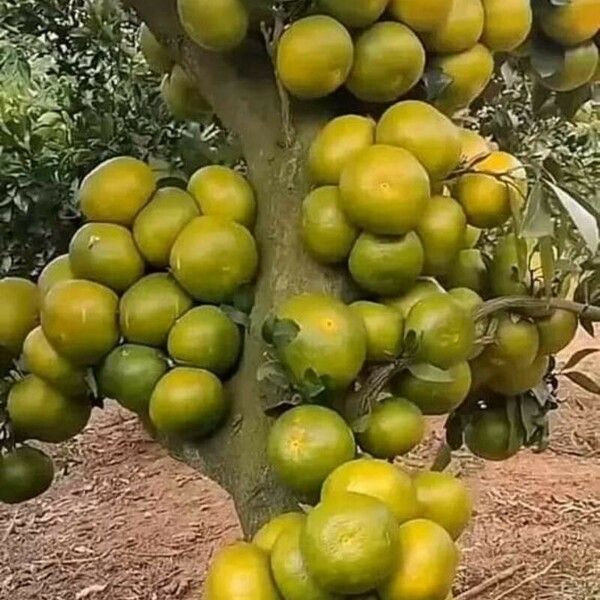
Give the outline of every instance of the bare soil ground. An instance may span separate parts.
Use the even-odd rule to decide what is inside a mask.
[[[214,484],[168,456],[164,450],[150,440],[136,420],[115,406],[98,412],[84,434],[67,445],[52,450],[60,471],[56,484],[43,498],[14,509],[0,508],[0,598],[8,600],[198,600],[206,566],[215,548],[241,535],[232,505],[226,494]],[[564,402],[555,417],[551,447],[544,455],[526,451],[504,464],[486,464],[460,452],[453,468],[467,478],[477,498],[477,512],[471,529],[461,540],[463,562],[455,594],[460,600],[600,600],[600,400],[563,380],[561,392]],[[584,368],[591,377],[599,378],[600,354],[588,359]],[[589,346],[592,340],[581,333],[576,346]],[[503,575],[502,581],[489,585],[490,578]]]

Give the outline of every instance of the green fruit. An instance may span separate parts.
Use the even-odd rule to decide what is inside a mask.
[[[482,43],[492,51],[511,52],[522,44],[527,38],[531,31],[533,19],[533,13],[530,0],[483,0],[485,16],[484,28],[482,36]]]
[[[303,525],[306,516],[300,512],[288,512],[276,516],[263,525],[254,536],[252,539],[252,543],[257,546],[266,553],[270,554],[279,536],[284,532],[289,531],[295,528],[296,524]]]
[[[448,293],[470,314],[474,314],[472,313],[484,303],[483,299],[474,291],[468,288],[454,288],[448,291]]]
[[[163,100],[172,116],[177,120],[188,121],[199,121],[209,115],[213,112],[212,108],[202,96],[193,81],[180,65],[175,65],[170,73],[165,75],[162,80],[160,89]]]
[[[578,320],[576,314],[565,310],[555,310],[550,316],[537,320],[537,325],[539,336],[539,348],[538,353],[541,355],[551,355],[556,354],[568,346],[574,338],[576,334],[578,326]]]
[[[8,277],[0,280],[0,348],[9,356],[16,357],[20,354],[25,338],[37,325],[39,321],[38,312],[39,308],[38,293],[35,284],[25,279],[13,277]]]
[[[440,284],[434,280],[425,278],[417,281],[415,285],[410,288],[408,292],[398,297],[382,299],[382,302],[398,311],[406,319],[411,308],[421,300],[428,296],[444,291]]]
[[[75,278],[71,268],[68,253],[55,258],[44,267],[38,278],[37,284],[39,292],[40,302],[42,302],[45,296],[52,287],[58,283]]]
[[[526,241],[516,238],[515,234],[510,234],[500,240],[495,249],[489,272],[490,288],[493,296],[523,296],[528,294],[529,286],[531,282],[528,270],[523,275],[519,266],[519,254],[525,258],[527,252]]]
[[[516,427],[516,431],[511,431],[511,425],[508,419],[505,408],[503,407],[479,411],[473,416],[471,421],[465,430],[465,442],[470,451],[477,456],[486,460],[495,461],[504,461],[518,453],[524,442],[524,432],[520,423]]]
[[[168,52],[158,41],[146,24],[144,23],[140,26],[139,35],[139,42],[141,52],[151,70],[159,74],[170,72],[173,65],[173,61]]]
[[[388,0],[355,0],[351,3],[346,0],[318,0],[317,5],[320,10],[330,15],[348,27],[354,27],[361,28],[369,26],[379,19],[383,14],[388,3]]]
[[[485,353],[486,358],[490,364],[496,367],[511,367],[524,368],[531,365],[538,355],[540,338],[536,324],[503,313],[499,318],[497,327],[494,336],[494,341],[486,348]]]
[[[420,32],[428,32],[433,31],[441,27],[448,17],[454,0],[420,0],[418,3],[413,0],[391,0],[389,4],[389,12],[393,17],[406,24],[415,31]]]
[[[467,288],[475,292],[480,295],[485,295],[489,286],[488,277],[488,269],[481,252],[475,249],[465,249],[460,251],[446,273],[444,279],[445,284],[450,288]]]
[[[54,469],[52,461],[45,453],[38,449],[26,446],[21,446],[4,454],[0,454],[0,501],[9,504],[16,504],[28,501],[42,494],[49,489],[54,478]]]
[[[553,91],[566,92],[574,90],[591,81],[595,74],[599,60],[599,50],[593,40],[572,48],[568,48],[565,50],[563,63],[557,71],[549,77],[541,79],[542,84]]]
[[[513,364],[508,364],[492,367],[489,375],[486,384],[491,390],[499,394],[510,396],[522,394],[537,386],[542,380],[548,369],[549,361],[548,356],[539,356],[534,360],[533,364],[522,366],[516,366]]]

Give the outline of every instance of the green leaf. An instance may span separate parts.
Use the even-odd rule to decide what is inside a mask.
[[[577,385],[583,389],[591,393],[596,395],[600,395],[600,385],[593,381],[590,377],[583,373],[576,371],[563,372],[563,375],[569,379]]]
[[[275,347],[280,350],[284,348],[292,342],[297,336],[300,330],[299,325],[294,321],[290,319],[275,319],[272,331],[272,342]]]
[[[524,395],[519,400],[519,405],[521,422],[525,436],[525,445],[529,446],[535,439],[538,433],[539,428],[545,417],[544,414],[536,400],[528,395]]]
[[[539,115],[552,105],[552,91],[537,81],[535,81],[532,90],[532,109],[535,115]]]
[[[545,78],[550,77],[556,73],[563,67],[564,61],[564,50],[557,44],[553,43],[545,38],[535,37],[532,43],[530,59],[532,67],[540,77]]]
[[[290,387],[290,380],[284,366],[278,360],[268,360],[258,367],[256,376],[259,383],[268,382],[277,387],[286,388]]]
[[[506,413],[509,425],[509,434],[508,447],[513,448],[517,447],[520,441],[520,434],[522,426],[519,405],[516,398],[512,397],[506,398]]]
[[[579,364],[582,361],[588,357],[599,352],[600,352],[600,348],[587,348],[578,351],[573,354],[562,368],[562,371],[573,368]]]
[[[370,422],[371,414],[367,414],[358,418],[352,423],[351,428],[353,432],[358,434],[363,433],[367,430]]]
[[[432,365],[425,363],[411,364],[407,367],[411,374],[418,379],[423,381],[439,383],[452,383],[455,379],[450,371],[446,371]]]
[[[555,270],[555,262],[552,238],[548,236],[542,238],[539,243],[541,262],[546,297],[549,298],[552,296],[552,286]]]
[[[272,345],[273,343],[273,330],[275,325],[276,319],[275,315],[271,313],[265,319],[261,330],[261,334],[263,339],[267,344]]]
[[[305,372],[300,382],[298,382],[296,386],[301,394],[308,400],[315,400],[325,392],[328,390],[324,379],[313,369],[310,368],[305,371]]]
[[[250,325],[250,320],[249,316],[245,313],[230,305],[221,304],[219,308],[236,324],[247,329]]]
[[[595,332],[594,323],[592,320],[581,317],[579,322],[581,326],[591,337],[595,338]]]
[[[298,393],[288,393],[272,404],[267,405],[264,410],[265,414],[270,417],[277,418],[289,410],[302,404],[302,396]]]
[[[445,424],[446,436],[446,441],[449,447],[453,450],[458,450],[463,446],[465,422],[461,415],[457,413],[453,413],[447,420]]]
[[[240,311],[249,315],[254,305],[255,295],[255,290],[254,286],[250,284],[246,284],[237,289],[233,298],[233,306]]]
[[[422,78],[424,84],[427,102],[431,102],[439,98],[444,91],[454,82],[453,78],[445,73],[440,67],[430,67],[425,72]]]
[[[526,238],[541,238],[547,236],[552,236],[554,233],[554,226],[551,213],[546,200],[544,188],[540,182],[537,182],[530,193],[523,219],[521,231],[522,236]]]

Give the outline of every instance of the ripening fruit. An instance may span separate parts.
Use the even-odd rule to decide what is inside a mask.
[[[444,277],[444,281],[448,288],[467,288],[475,292],[480,295],[485,295],[488,288],[488,269],[481,252],[476,249],[466,249],[460,251],[455,260]]]
[[[188,121],[197,121],[201,119],[212,112],[212,108],[202,96],[194,83],[181,66],[175,65],[170,73],[165,75],[162,80],[160,89],[163,100],[172,116],[177,120]]]
[[[524,393],[538,385],[546,373],[548,369],[549,360],[547,356],[538,356],[533,362],[533,364],[522,366],[511,364],[503,366],[492,367],[491,371],[486,381],[487,387],[498,394],[512,396]]]
[[[430,197],[429,180],[427,173],[416,158],[408,151],[394,146],[377,144],[365,149],[356,154],[348,163],[342,173],[340,187],[343,210],[353,223],[370,233],[388,235],[400,235],[413,230],[418,223]]]
[[[482,0],[485,14],[484,27],[481,41],[490,51],[510,52],[522,44],[527,38],[531,30],[533,19],[533,13],[530,0]]]
[[[29,332],[35,328],[39,322],[38,310],[39,310],[38,292],[34,283],[22,278],[8,277],[0,280],[0,349],[4,349],[11,357],[17,357],[20,353],[25,339]]]
[[[354,55],[354,48],[351,36],[343,25],[331,17],[320,15],[314,15],[295,21],[284,33],[278,44],[276,64],[278,74],[285,88],[293,95],[303,99],[319,98],[328,95],[336,90],[346,81],[352,66]]]
[[[123,292],[143,276],[145,267],[144,262],[136,246],[132,235],[129,230],[122,226],[110,223],[88,223],[80,228],[74,235],[69,246],[69,258],[72,271],[76,279],[86,279],[106,286],[118,292]]]
[[[387,21],[377,23],[362,33],[355,42],[355,53],[353,66],[346,84],[347,88],[359,99],[366,102],[392,102],[413,88],[423,75],[426,60],[425,51],[418,37],[407,27],[400,23]]]
[[[114,223],[126,226],[130,226],[139,212],[150,199],[156,188],[156,178],[150,167],[140,160],[126,156],[121,156],[110,159],[100,164],[86,176],[83,180],[78,193],[78,201],[87,220]]]
[[[388,0],[353,0],[351,3],[346,0],[318,0],[317,5],[321,11],[330,15],[348,27],[353,27],[362,28],[371,25],[381,17],[388,3]]]
[[[549,77],[541,79],[541,83],[546,87],[554,91],[565,92],[573,90],[591,81],[596,71],[599,60],[599,52],[595,42],[591,41],[574,47],[566,49],[564,55],[564,61],[557,71]]]
[[[546,35],[563,46],[575,46],[592,38],[600,28],[600,0],[571,0],[570,2],[559,6],[550,6],[541,14],[540,25]]]
[[[400,102],[390,107],[382,116],[376,129],[376,139],[378,144],[386,144],[400,147],[412,153],[425,168],[432,182],[442,180],[452,172],[458,165],[460,160],[461,144],[458,128],[445,116],[429,104],[419,101],[410,100]]]
[[[538,330],[535,324],[523,319],[506,314],[499,317],[493,343],[486,347],[485,356],[489,363],[495,367],[513,367],[524,368],[531,365],[538,355],[540,342]]]
[[[454,0],[391,0],[389,6],[389,11],[392,16],[407,25],[416,32],[431,32],[441,27],[448,17]]]
[[[483,410],[473,415],[465,430],[465,442],[470,451],[478,457],[491,461],[504,461],[518,453],[524,442],[524,432],[520,423],[516,424],[516,430],[512,431],[505,407],[496,408]]]
[[[367,233],[362,233],[357,240],[350,254],[348,265],[352,277],[361,287],[370,292],[383,296],[393,296],[408,290],[412,287],[423,270],[424,252],[422,243],[415,232],[410,232],[403,236],[378,236]]]
[[[342,262],[347,258],[358,235],[358,231],[348,219],[342,209],[342,204],[339,190],[337,186],[323,186],[312,191],[304,200],[302,206],[301,233],[304,245],[312,256],[321,263],[334,264]]]
[[[472,161],[483,158],[491,152],[491,148],[487,140],[481,136],[474,130],[463,128],[459,128],[459,135],[461,142],[461,161],[468,163],[474,162]]]
[[[178,0],[177,5],[180,20],[186,33],[200,46],[210,51],[223,52],[234,49],[245,39],[249,25],[249,19],[247,11],[241,0]]]
[[[428,296],[444,291],[440,284],[430,279],[423,279],[417,281],[415,285],[407,292],[401,296],[390,298],[383,298],[382,302],[398,311],[405,319],[411,308],[422,299]]]
[[[0,456],[0,503],[15,504],[25,502],[39,496],[49,489],[54,478],[54,467],[51,459],[41,450],[27,446],[20,446]]]
[[[70,263],[68,253],[55,258],[46,265],[38,277],[37,285],[39,292],[40,303],[50,289],[57,283],[74,278]]]
[[[158,41],[146,24],[144,22],[139,29],[139,39],[140,49],[150,69],[158,74],[166,73],[170,72],[174,62],[171,58],[168,52]]]
[[[355,115],[344,115],[329,121],[319,132],[312,143],[309,150],[309,169],[311,178],[314,183],[320,185],[338,185],[342,171],[349,160],[353,158],[356,153],[374,144],[375,128],[375,123],[371,118]]]
[[[482,230],[471,225],[467,225],[463,247],[465,249],[473,249],[478,243],[480,239],[482,234]]]
[[[524,274],[520,269],[519,254],[526,260],[527,248],[525,240],[518,238],[512,233],[500,239],[497,244],[489,270],[489,276],[490,290],[493,296],[497,297],[504,296],[516,296],[527,295],[531,281],[531,274],[526,270]]]
[[[568,346],[576,335],[578,324],[578,319],[575,313],[564,310],[554,310],[550,316],[537,320],[537,327],[539,335],[539,348],[538,353],[541,355],[552,355],[556,354]]]
[[[462,52],[435,57],[431,62],[432,66],[438,68],[452,79],[451,83],[437,96],[433,103],[439,110],[446,114],[452,114],[463,108],[467,108],[474,100],[480,96],[491,79],[494,67],[493,57],[489,50],[481,44],[476,45]]]
[[[471,289],[464,287],[450,289],[448,292],[465,310],[471,314],[483,304],[483,298],[476,292]]]
[[[270,554],[279,536],[285,531],[289,531],[297,525],[302,525],[306,516],[300,512],[287,512],[279,515],[271,519],[261,527],[252,539],[252,543],[268,554]]]

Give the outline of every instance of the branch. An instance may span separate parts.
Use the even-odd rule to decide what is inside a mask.
[[[524,568],[526,564],[522,563],[506,569],[500,572],[478,585],[455,597],[455,600],[469,600],[475,598],[479,598],[482,593],[491,587],[508,579],[520,570]]]
[[[528,297],[515,296],[513,297],[502,297],[487,301],[475,311],[474,316],[475,320],[480,320],[497,312],[507,310],[516,310],[521,309],[540,312],[546,314],[554,309],[559,309],[568,311],[576,314],[582,318],[596,322],[600,321],[600,307],[598,307],[558,298],[540,299]]]

